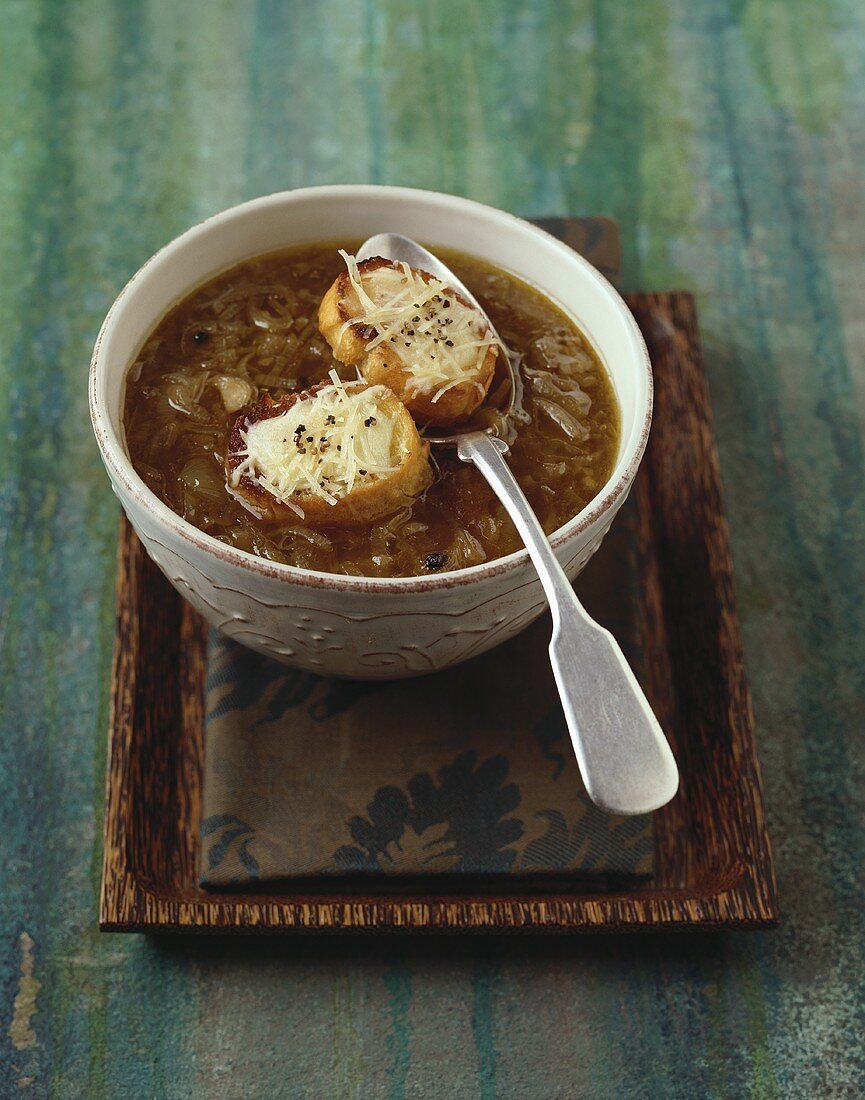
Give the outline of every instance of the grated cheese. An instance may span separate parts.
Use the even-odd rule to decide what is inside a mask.
[[[333,369],[330,373],[331,382],[310,397],[297,401],[284,414],[248,423],[241,433],[245,449],[233,455],[244,459],[231,473],[230,485],[236,488],[244,476],[248,476],[278,500],[303,517],[304,513],[298,499],[306,494],[320,497],[332,505],[352,492],[357,484],[381,479],[395,472],[408,452],[404,447],[394,455],[396,423],[393,415],[383,408],[382,399],[391,396],[389,390],[382,385],[369,386],[364,382],[343,382]]]
[[[402,263],[361,274],[355,258],[340,249],[362,313],[345,321],[338,334],[336,348],[350,327],[359,323],[373,328],[376,334],[366,343],[369,352],[386,342],[399,358],[409,379],[406,388],[406,397],[433,392],[433,404],[447,391],[465,382],[474,382],[483,397],[483,388],[475,379],[488,350],[496,341],[482,315],[475,308],[468,306],[440,281]]]

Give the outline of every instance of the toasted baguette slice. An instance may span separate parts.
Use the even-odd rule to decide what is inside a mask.
[[[319,311],[319,327],[338,361],[356,366],[370,383],[386,385],[402,400],[418,424],[447,425],[466,420],[484,400],[494,375],[498,350],[484,317],[458,294],[426,272],[378,257],[357,263],[343,252],[348,268],[335,281],[322,300]]]
[[[226,463],[227,489],[260,518],[276,522],[312,521],[334,525],[367,522],[391,513],[424,491],[434,479],[429,461],[429,445],[422,439],[405,407],[388,388],[359,381],[344,384],[332,370],[332,381],[275,401],[267,396],[238,418],[231,433]]]

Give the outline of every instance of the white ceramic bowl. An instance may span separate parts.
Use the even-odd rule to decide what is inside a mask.
[[[542,589],[524,550],[486,564],[426,577],[383,579],[337,576],[272,563],[219,542],[178,517],[143,484],[129,460],[121,422],[126,373],[147,336],[170,307],[212,276],[250,257],[304,242],[360,238],[384,231],[397,231],[428,243],[456,248],[494,263],[541,289],[573,318],[592,343],[613,380],[623,419],[617,464],[607,484],[591,504],[552,536],[552,544],[569,577],[575,577],[597,548],[629,490],[645,447],[651,418],[652,386],[650,363],[641,335],[623,300],[595,269],[559,241],[510,214],[458,197],[412,189],[372,186],[327,186],[273,194],[227,210],[184,232],[147,262],[122,291],[105,320],[95,346],[90,375],[90,407],[94,431],[114,490],[146,549],[173,585],[212,625],[243,644],[295,666],[330,675],[388,679],[427,673],[472,657],[508,639],[531,623],[546,607]]]

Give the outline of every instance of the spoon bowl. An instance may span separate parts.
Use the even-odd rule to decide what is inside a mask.
[[[380,233],[366,240],[356,254],[358,262],[376,257],[380,257],[396,262],[404,262],[413,268],[425,271],[458,293],[483,317],[501,352],[499,361],[503,366],[508,385],[507,397],[504,403],[496,408],[505,421],[517,411],[521,394],[521,386],[518,374],[519,356],[505,344],[483,308],[469,289],[438,257],[410,238],[398,233]],[[495,425],[483,425],[469,423],[452,432],[433,435],[425,429],[424,436],[431,444],[456,446],[461,435],[471,431],[481,431],[494,435],[498,434]],[[494,380],[492,389],[498,389]]]

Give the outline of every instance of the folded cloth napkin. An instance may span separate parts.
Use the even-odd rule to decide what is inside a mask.
[[[511,876],[650,875],[653,846],[651,817],[609,817],[588,800],[577,768],[548,662],[549,619],[546,615],[518,638],[457,668],[419,679],[389,683],[333,680],[287,668],[215,634],[211,636],[206,691],[206,744],[203,800],[201,881],[213,887],[308,876],[391,875]],[[601,551],[578,580],[578,590],[591,612],[615,633],[639,669],[638,608],[629,514],[623,509]],[[613,281],[620,265],[617,225],[604,218],[546,219],[539,223],[586,257]]]
[[[213,633],[209,646],[201,881],[214,887],[318,875],[384,874],[473,876],[499,874],[548,877],[650,875],[653,845],[651,818],[607,816],[586,798],[548,662],[549,617],[545,615],[523,634],[495,650],[455,668],[418,679],[389,682],[334,680],[287,668]],[[629,515],[621,515],[599,554],[579,579],[580,594],[593,613],[618,636],[639,669]]]

